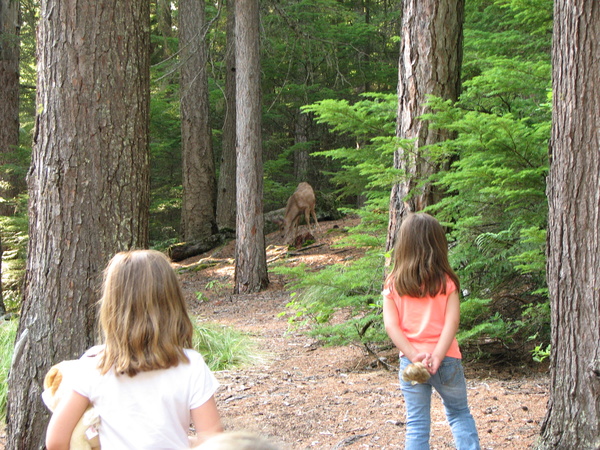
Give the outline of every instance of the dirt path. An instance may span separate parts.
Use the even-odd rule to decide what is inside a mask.
[[[217,295],[206,286],[223,288],[232,280],[233,266],[222,263],[209,269],[181,274],[184,287],[190,297],[193,310],[205,320],[235,327],[252,335],[270,356],[263,365],[216,373],[222,386],[217,395],[217,401],[227,429],[249,429],[267,435],[287,449],[304,449],[375,448],[396,449],[403,448],[404,431],[404,405],[396,374],[374,365],[374,359],[358,347],[325,348],[302,333],[288,333],[287,320],[279,314],[286,311],[289,295],[283,288],[283,280],[271,274],[271,287],[266,291],[255,295],[231,296],[222,289]],[[471,411],[476,420],[483,449],[530,449],[537,437],[544,416],[548,394],[548,379],[546,373],[516,372],[514,368],[500,372],[479,365],[466,364]],[[345,222],[322,224],[322,234],[317,235],[317,242],[323,245],[290,258],[290,265],[302,262],[318,266],[339,262],[353,256],[331,250],[329,244],[339,236],[336,232]],[[440,399],[435,394],[432,406],[432,449],[454,448]],[[232,245],[210,255],[214,258],[232,257]],[[282,251],[277,247],[270,247],[268,259]],[[195,292],[203,292],[204,302],[195,301]],[[209,254],[183,262],[187,266]],[[276,241],[277,235],[269,235],[267,243]],[[393,351],[387,357],[394,362]]]

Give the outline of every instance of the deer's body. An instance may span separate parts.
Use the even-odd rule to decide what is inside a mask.
[[[318,226],[318,223],[315,211],[316,200],[313,188],[307,182],[301,182],[298,186],[296,190],[288,200],[283,221],[284,235],[284,239],[286,243],[294,238],[294,234],[298,226],[300,218],[304,215],[307,226],[311,229],[311,217],[313,218],[314,226]]]

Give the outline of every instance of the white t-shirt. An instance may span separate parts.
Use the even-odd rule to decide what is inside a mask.
[[[111,450],[152,449],[180,449],[189,448],[188,431],[191,418],[190,410],[199,407],[211,398],[219,386],[218,382],[205,363],[202,356],[194,350],[186,349],[185,353],[190,361],[171,368],[139,373],[133,377],[126,375],[116,375],[112,370],[102,376],[96,366],[99,359],[85,355],[98,352],[88,351],[81,359],[81,372],[73,384],[73,389],[90,400],[100,417],[100,442],[103,448]]]

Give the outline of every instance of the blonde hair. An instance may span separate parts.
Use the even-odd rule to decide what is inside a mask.
[[[386,285],[393,285],[399,294],[419,298],[427,296],[434,296],[440,293],[446,294],[446,282],[448,277],[453,280],[458,290],[460,288],[459,279],[451,267],[448,260],[448,245],[444,230],[438,221],[430,215],[425,213],[411,213],[404,220],[396,237],[393,260],[394,264],[393,270],[387,278]]]
[[[157,251],[149,250],[136,250],[116,254],[109,263],[104,273],[103,290],[100,302],[100,327],[105,346],[100,358],[99,365],[102,375],[114,367],[115,372],[133,376],[140,372],[177,366],[181,362],[190,362],[182,349],[191,347],[192,343],[193,326],[187,312],[187,307],[176,275],[165,255]]]

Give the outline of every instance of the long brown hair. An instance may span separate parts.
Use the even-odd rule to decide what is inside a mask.
[[[155,250],[136,250],[116,254],[109,263],[104,273],[103,291],[100,303],[100,326],[105,346],[98,365],[103,375],[113,368],[118,373],[125,373],[132,377],[139,372],[168,368],[189,361],[182,349],[191,347],[192,343],[193,326],[187,312],[187,307],[176,275],[165,255]]]
[[[440,293],[446,294],[446,277],[450,277],[456,285],[457,289],[460,289],[459,279],[450,266],[448,259],[448,245],[444,230],[438,221],[430,215],[425,213],[411,213],[404,220],[396,237],[393,260],[394,264],[393,270],[387,278],[386,285],[393,285],[399,294],[420,298],[427,296],[434,296]]]

